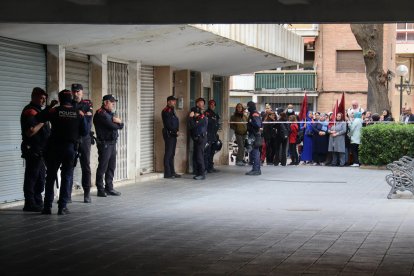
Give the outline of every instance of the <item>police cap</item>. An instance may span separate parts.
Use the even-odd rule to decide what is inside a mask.
[[[117,102],[118,100],[111,94],[110,94],[103,96],[102,102],[103,101],[104,101],[108,100],[112,102]]]
[[[174,96],[172,94],[171,96],[167,97],[167,101],[176,100],[178,99]]]
[[[83,90],[83,86],[81,84],[75,83],[71,85],[71,90],[74,91],[78,91]]]
[[[210,99],[212,100],[209,100],[208,104],[210,105],[214,103],[214,105],[216,105],[216,101],[214,99]]]

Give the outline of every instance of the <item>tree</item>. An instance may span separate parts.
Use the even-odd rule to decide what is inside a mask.
[[[383,50],[384,24],[351,24],[351,29],[359,45],[362,49],[364,59],[366,67],[366,74],[368,82],[367,109],[373,112],[379,113],[384,109],[390,110],[390,105],[388,96],[387,81],[387,73],[384,72],[383,67]]]

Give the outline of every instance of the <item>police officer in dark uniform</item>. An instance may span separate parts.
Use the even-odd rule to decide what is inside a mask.
[[[90,193],[91,183],[90,153],[91,151],[91,133],[93,109],[93,105],[91,101],[87,99],[83,99],[83,86],[80,84],[72,84],[71,88],[74,98],[73,103],[77,110],[81,110],[84,114],[87,131],[86,135],[81,137],[77,154],[79,158],[80,163],[82,172],[82,187],[84,191],[84,203],[91,203]],[[71,186],[73,189],[73,182]]]
[[[204,113],[208,120],[207,139],[207,144],[205,150],[205,163],[206,169],[208,173],[212,173],[219,172],[219,170],[215,169],[213,159],[217,149],[217,143],[219,139],[217,132],[218,132],[220,126],[219,122],[220,118],[218,114],[215,111],[216,103],[214,99],[211,99],[208,103],[208,108],[205,113]]]
[[[179,127],[179,120],[175,113],[176,98],[173,96],[169,96],[167,99],[167,106],[163,109],[161,114],[164,128],[163,129],[163,136],[165,144],[164,165],[164,178],[180,178],[181,176],[175,172],[174,164],[174,160],[178,133]]]
[[[104,96],[103,99],[102,107],[97,110],[93,118],[93,122],[95,127],[97,137],[98,159],[98,166],[96,174],[97,197],[105,197],[108,195],[119,196],[122,194],[113,188],[113,181],[116,164],[116,144],[118,136],[118,130],[123,128],[124,126],[120,118],[114,116],[115,104],[117,101],[113,95],[109,94]],[[105,186],[104,183],[104,174],[105,176]]]
[[[247,126],[248,130],[248,135],[249,139],[254,141],[252,147],[249,157],[249,161],[253,164],[252,170],[246,173],[246,175],[261,175],[261,171],[260,166],[261,165],[260,158],[259,148],[261,145],[261,135],[260,131],[262,127],[262,121],[260,113],[257,111],[255,102],[249,101],[247,105],[249,113],[249,117]]]
[[[31,93],[31,101],[23,110],[20,118],[22,137],[22,145],[21,143],[22,156],[25,160],[25,169],[23,191],[24,191],[25,203],[23,211],[41,212],[43,205],[42,193],[44,190],[46,169],[43,157],[43,155],[50,132],[50,128],[48,123],[37,122],[35,118],[42,110],[46,103],[47,97],[47,93],[42,89],[36,86]]]
[[[196,107],[193,107],[189,115],[188,126],[194,143],[193,154],[193,170],[195,175],[193,178],[196,180],[205,180],[205,168],[204,153],[205,147],[207,140],[207,129],[208,123],[207,119],[203,113],[205,102],[204,98],[198,98],[196,101]]]
[[[47,146],[46,158],[47,170],[46,184],[43,210],[41,214],[51,214],[52,203],[54,199],[54,184],[57,179],[57,171],[61,165],[61,181],[59,198],[58,203],[58,215],[64,215],[70,213],[66,206],[70,195],[74,166],[76,150],[80,136],[86,135],[86,126],[83,113],[75,108],[72,103],[73,98],[71,90],[62,90],[58,95],[60,106],[50,109],[49,111],[40,113],[39,118],[40,122],[50,121],[52,125],[51,134]]]

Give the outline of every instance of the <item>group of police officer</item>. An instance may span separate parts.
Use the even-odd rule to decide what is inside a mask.
[[[67,206],[71,201],[74,168],[79,158],[82,171],[82,185],[84,192],[84,203],[91,203],[90,195],[91,183],[90,154],[91,146],[95,141],[91,129],[93,120],[97,136],[96,140],[98,151],[98,167],[96,175],[97,196],[102,197],[109,195],[119,196],[121,194],[113,188],[113,179],[116,162],[116,143],[118,135],[118,130],[123,128],[122,120],[114,115],[115,104],[117,100],[111,95],[105,95],[102,100],[102,107],[93,114],[93,107],[92,102],[83,98],[83,88],[81,84],[72,84],[71,90],[63,90],[58,93],[59,106],[54,107],[58,102],[54,100],[46,107],[48,94],[38,86],[34,88],[31,95],[31,101],[23,110],[21,116],[22,146],[21,144],[22,156],[26,163],[23,188],[25,200],[24,211],[37,212],[44,214],[51,214],[52,204],[54,197],[54,185],[59,186],[57,174],[60,167],[61,173],[60,190],[58,204],[58,215],[64,215],[69,213]],[[42,198],[42,191],[45,191],[44,200]]]
[[[208,109],[205,110],[205,98],[198,98],[195,102],[196,106],[191,108],[188,118],[188,126],[193,143],[193,172],[195,180],[204,180],[206,177],[206,172],[210,173],[219,172],[214,167],[213,158],[215,153],[221,149],[221,142],[217,133],[220,126],[220,117],[215,111],[216,103],[213,99],[208,102]],[[177,178],[182,177],[175,172],[174,164],[174,160],[177,140],[179,127],[179,120],[175,112],[175,108],[177,99],[174,95],[167,98],[167,106],[163,109],[161,114],[163,123],[163,136],[165,144],[164,165],[164,178]]]

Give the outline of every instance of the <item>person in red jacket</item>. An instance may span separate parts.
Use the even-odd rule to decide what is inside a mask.
[[[295,115],[291,115],[289,116],[290,126],[289,143],[289,150],[291,158],[291,163],[288,165],[298,165],[299,163],[298,153],[297,152],[296,139],[298,132],[298,125],[296,122],[297,120]]]

